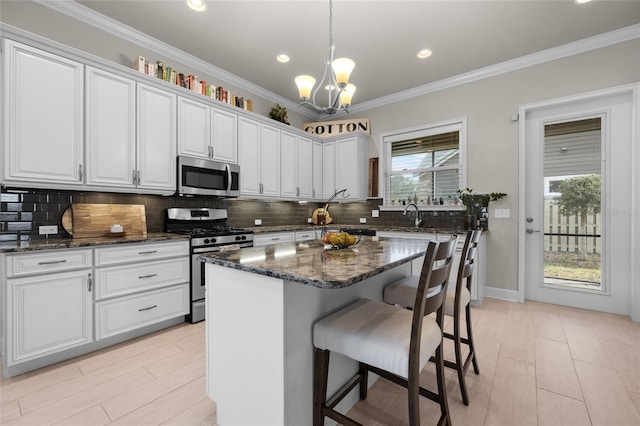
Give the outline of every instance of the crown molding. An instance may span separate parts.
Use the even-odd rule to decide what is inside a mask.
[[[238,76],[150,36],[71,0],[34,0],[35,2],[100,29],[108,33],[139,45],[144,48],[154,51],[161,55],[174,59],[178,62],[212,76],[240,89],[244,90],[270,101],[278,103],[309,118],[316,118],[314,113],[300,107],[294,102]]]
[[[431,93],[511,72],[552,61],[602,48],[640,38],[640,23],[626,27],[538,52],[454,76],[413,88],[354,105],[350,107],[350,112],[360,112]]]
[[[249,92],[270,101],[275,102],[310,119],[321,121],[335,118],[311,110],[240,77],[121,23],[96,12],[72,0],[33,0],[38,3],[98,28],[113,35],[138,44],[143,47],[175,60],[192,68],[208,74],[238,88]],[[630,26],[506,61],[385,96],[350,106],[349,112],[357,113],[465,84],[552,61],[640,38],[640,23]]]

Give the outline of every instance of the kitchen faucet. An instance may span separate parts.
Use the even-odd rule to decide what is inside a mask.
[[[347,188],[344,189],[339,191],[336,191],[327,201],[322,210],[318,215],[318,219],[319,223],[323,226],[322,234],[324,235],[326,222],[326,218],[328,214],[328,212],[329,204],[338,196],[336,195],[342,194],[343,197],[346,198],[349,196],[345,194],[347,190]]]
[[[416,211],[416,218],[414,224],[417,229],[422,222],[421,215],[421,214],[417,205],[413,203],[409,203],[405,208],[403,214],[404,215],[406,215],[407,211],[410,206],[414,207]]]

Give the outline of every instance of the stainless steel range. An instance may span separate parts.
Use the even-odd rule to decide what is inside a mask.
[[[199,254],[229,249],[249,247],[253,247],[253,231],[229,227],[227,223],[227,209],[192,208],[171,208],[166,210],[166,232],[190,235],[191,271],[191,306],[190,313],[186,318],[188,322],[195,323],[205,319],[205,281],[204,270],[205,264],[196,260]]]

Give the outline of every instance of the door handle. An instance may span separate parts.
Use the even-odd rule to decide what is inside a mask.
[[[225,169],[227,173],[227,184],[226,193],[229,195],[232,184],[232,175],[229,164],[225,164]]]
[[[531,234],[536,232],[540,232],[540,230],[534,230],[530,228],[528,228],[527,230],[526,228],[526,233]]]

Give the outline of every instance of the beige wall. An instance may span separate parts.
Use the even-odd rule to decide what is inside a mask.
[[[518,244],[518,124],[509,118],[517,113],[520,105],[640,81],[640,41],[636,40],[609,47],[463,85],[355,114],[353,118],[367,117],[371,119],[372,141],[370,156],[379,156],[380,135],[398,130],[465,116],[468,121],[468,186],[479,192],[506,192],[508,197],[492,204],[492,208],[510,208],[511,219],[492,219],[487,242],[487,286],[517,291]]]
[[[471,83],[355,114],[351,118],[367,117],[371,119],[372,141],[370,156],[379,156],[377,145],[380,141],[380,135],[400,129],[466,116],[468,120],[468,185],[478,192],[506,192],[509,196],[491,206],[511,209],[511,219],[492,219],[487,244],[487,282],[490,287],[517,291],[518,207],[518,124],[509,120],[522,104],[600,89],[640,81],[640,41],[636,40]],[[2,22],[129,67],[138,55],[164,62],[187,73],[197,74],[202,79],[216,82],[210,76],[191,69],[140,47],[40,5],[26,1],[1,1],[0,6],[0,18]],[[253,99],[255,113],[266,116],[273,103],[229,86],[238,95]],[[290,110],[289,117],[292,126],[299,127],[308,120]]]

